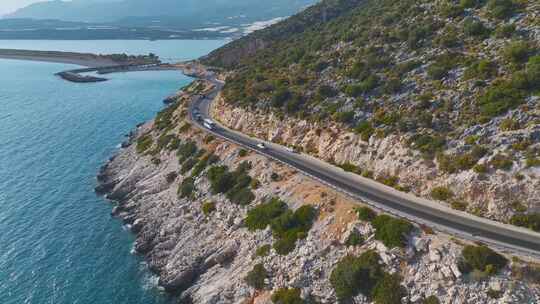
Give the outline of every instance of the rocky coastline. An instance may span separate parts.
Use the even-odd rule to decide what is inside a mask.
[[[370,223],[359,220],[354,211],[360,204],[292,170],[256,154],[248,152],[233,144],[216,139],[193,127],[186,118],[186,109],[193,97],[211,86],[203,80],[197,80],[191,85],[168,99],[168,107],[153,120],[140,125],[130,134],[120,150],[100,169],[96,191],[114,203],[112,215],[122,220],[136,236],[135,251],[146,259],[151,271],[159,275],[159,284],[169,293],[177,297],[179,303],[272,303],[271,295],[282,287],[299,289],[304,300],[319,303],[337,303],[336,295],[329,280],[334,267],[343,257],[373,250],[381,257],[381,264],[385,270],[403,276],[402,285],[408,290],[401,302],[420,303],[429,296],[435,296],[443,303],[531,303],[540,301],[540,288],[534,276],[516,277],[516,271],[531,267],[528,262],[516,259],[496,276],[475,280],[460,271],[458,265],[463,242],[416,227],[403,248],[389,248],[374,238],[374,229]],[[276,197],[287,203],[289,209],[295,210],[302,206],[312,206],[317,212],[317,217],[305,238],[298,240],[293,250],[284,256],[271,247],[274,237],[270,228],[254,231],[246,229],[245,218],[248,212],[272,197]],[[252,203],[245,205],[233,204],[226,195],[213,193],[207,173],[210,165],[197,175],[187,166],[181,151],[188,144],[201,154],[218,156],[214,166],[226,166],[232,170],[246,162],[250,163],[249,175],[260,184],[253,190],[254,198]],[[246,283],[246,276],[259,263],[269,272],[262,289],[256,289]],[[183,186],[190,181],[195,191],[187,197],[182,197]],[[359,234],[364,241],[353,245],[347,242],[351,234]],[[358,294],[351,303],[372,303],[368,298]],[[183,67],[201,78],[202,68]],[[141,152],[143,143],[150,138],[151,143],[145,152]],[[172,140],[163,145],[166,136],[175,136],[176,144]],[[210,203],[215,207],[210,213],[204,208]],[[261,255],[261,248],[268,248],[267,252]],[[490,297],[494,290],[499,298]],[[164,116],[169,124],[163,127]]]

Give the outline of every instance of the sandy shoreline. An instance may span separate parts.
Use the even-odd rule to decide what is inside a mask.
[[[0,59],[2,59],[32,61],[55,63],[72,64],[92,68],[110,66],[118,65],[118,63],[110,59],[101,57],[97,55],[86,53],[63,52],[51,51],[32,51],[26,50],[4,49],[0,49]]]

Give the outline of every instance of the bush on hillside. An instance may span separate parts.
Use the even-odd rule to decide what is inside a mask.
[[[294,288],[281,288],[276,291],[272,294],[271,299],[274,304],[306,304],[306,301],[301,298],[301,293],[300,289]]]
[[[389,274],[385,273],[381,279],[377,283],[373,291],[373,298],[376,304],[402,304],[401,300],[407,293],[405,289],[401,284],[401,277],[397,274]]]
[[[522,215],[518,214],[511,217],[510,223],[514,225],[527,228],[533,230],[537,232],[540,232],[540,213],[535,213],[531,214],[524,214]]]
[[[503,51],[503,57],[509,62],[515,64],[520,64],[525,63],[532,54],[534,50],[528,42],[524,41],[514,41],[507,46]]]
[[[447,187],[441,186],[440,187],[436,187],[431,190],[431,197],[436,200],[445,201],[446,201],[452,198],[454,196],[453,192]]]
[[[485,117],[489,118],[505,114],[507,111],[515,108],[524,102],[524,91],[514,88],[511,83],[505,82],[499,82],[488,89],[484,95],[479,99],[480,113]]]
[[[496,169],[499,169],[507,171],[511,169],[513,165],[513,161],[507,156],[502,154],[498,154],[494,156],[493,156],[489,163],[490,165]]]
[[[191,178],[185,178],[179,187],[178,190],[178,194],[180,197],[181,198],[191,197],[193,193],[195,190],[194,180]]]
[[[296,210],[295,212],[288,210],[276,218],[271,221],[272,232],[276,240],[274,244],[274,248],[278,254],[284,255],[294,250],[297,240],[306,237],[309,230],[310,230],[316,215],[316,211],[312,206],[304,205]]]
[[[466,265],[473,269],[483,272],[487,274],[494,274],[496,273],[507,265],[508,261],[506,258],[500,255],[489,248],[485,246],[478,246],[468,245],[463,248],[462,252],[462,256]]]
[[[487,7],[490,15],[496,18],[501,19],[505,19],[510,17],[516,12],[517,6],[514,2],[513,0],[489,0],[487,4]]]
[[[434,295],[430,296],[426,298],[422,301],[422,304],[440,304],[440,300],[435,296]]]
[[[207,202],[202,205],[202,211],[205,216],[209,216],[212,212],[216,211],[216,204],[213,202]]]
[[[248,211],[247,216],[245,220],[245,224],[250,231],[260,230],[264,229],[276,218],[283,214],[287,209],[287,204],[277,198],[273,198],[266,203],[261,204]]]
[[[189,158],[197,153],[198,149],[194,141],[189,140],[184,143],[180,145],[177,151],[177,155],[179,159],[179,163],[181,164],[187,160]]]
[[[470,79],[488,79],[497,76],[497,66],[494,62],[487,60],[481,60],[475,62],[466,69],[465,74],[465,78]]]
[[[357,257],[349,255],[340,260],[336,265],[331,274],[330,278],[330,282],[335,291],[337,297],[341,300],[346,300],[352,298],[360,293],[366,296],[371,296],[372,290],[383,275],[383,271],[380,265],[380,256],[374,251],[367,251]]]
[[[390,248],[399,247],[404,247],[407,242],[406,238],[413,228],[412,224],[405,220],[401,219],[394,218],[390,216],[386,215],[378,215],[373,219],[372,224],[375,229],[376,229],[375,236],[376,239],[382,241],[386,246]]]
[[[471,18],[467,18],[464,23],[464,32],[467,36],[476,37],[486,38],[489,37],[491,31],[487,28],[485,26],[482,22]]]
[[[153,142],[152,136],[149,134],[145,134],[147,135],[142,136],[137,139],[136,149],[137,153],[141,154],[145,152],[152,146]]]
[[[371,208],[367,207],[359,207],[355,209],[355,210],[359,219],[363,221],[372,221],[376,216],[377,215]]]
[[[265,280],[268,276],[268,273],[263,264],[260,263],[255,265],[254,266],[251,271],[249,271],[245,279],[246,283],[250,286],[254,288],[254,289],[261,290],[265,287]]]
[[[361,135],[361,139],[364,141],[368,141],[374,132],[374,129],[369,121],[363,121],[359,123],[358,124],[355,128],[355,132]]]
[[[409,141],[409,145],[414,149],[418,150],[422,153],[424,157],[429,158],[433,158],[437,152],[441,151],[445,147],[446,143],[446,138],[436,135],[419,134],[415,134]]]

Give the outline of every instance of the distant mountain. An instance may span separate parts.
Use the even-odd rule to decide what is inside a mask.
[[[287,16],[295,13],[304,7],[313,4],[316,0],[273,0],[261,2],[250,0],[209,0],[203,1],[195,0],[76,0],[67,2],[56,0],[35,3],[6,16],[6,18],[56,19],[66,21],[89,22],[119,22],[123,21],[145,23],[156,21],[175,19],[174,25],[186,28],[214,23],[245,23],[265,19]]]

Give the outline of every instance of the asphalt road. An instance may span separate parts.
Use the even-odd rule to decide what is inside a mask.
[[[346,172],[339,168],[304,154],[295,153],[282,146],[266,142],[264,150],[257,146],[261,141],[224,127],[218,124],[211,130],[203,126],[202,121],[196,119],[197,113],[204,119],[211,118],[209,114],[209,106],[224,85],[215,79],[208,79],[217,86],[211,93],[201,97],[192,104],[189,111],[191,119],[200,128],[208,132],[257,152],[289,166],[327,185],[352,197],[363,201],[386,212],[461,238],[487,244],[501,251],[523,254],[540,258],[540,235],[530,230],[485,219],[463,212],[454,210],[439,203],[404,193],[353,173]]]

